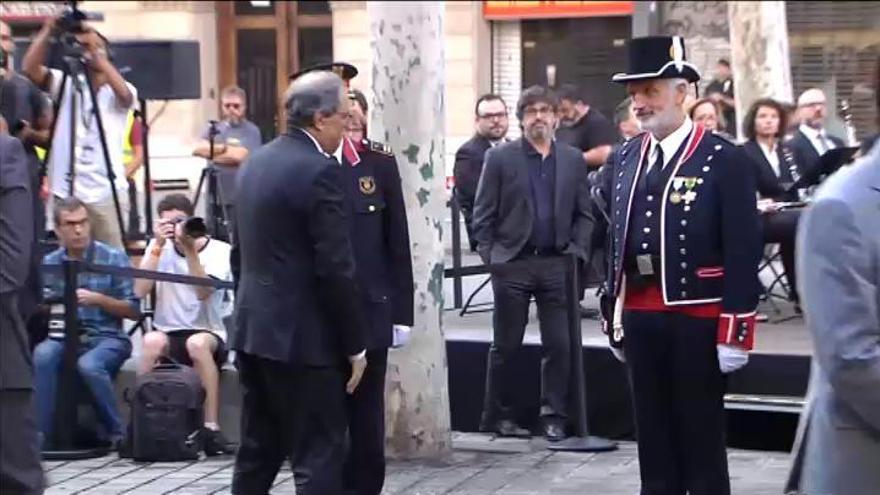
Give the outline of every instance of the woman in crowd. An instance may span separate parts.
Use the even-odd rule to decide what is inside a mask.
[[[695,123],[702,124],[706,129],[717,132],[724,131],[725,125],[722,114],[718,105],[709,98],[703,98],[696,100],[689,110],[690,117]]]
[[[795,305],[795,311],[800,313],[799,300],[796,286],[795,259],[795,239],[800,213],[800,209],[781,209],[778,203],[798,200],[797,191],[789,188],[799,177],[799,170],[792,153],[783,142],[787,126],[787,112],[782,104],[772,99],[767,98],[756,101],[750,108],[743,122],[743,128],[747,141],[743,146],[746,153],[751,159],[750,164],[754,169],[760,201],[759,205],[762,215],[764,230],[764,239],[766,243],[779,243],[782,261],[788,283],[790,298]]]

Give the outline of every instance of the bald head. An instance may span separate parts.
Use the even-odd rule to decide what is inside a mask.
[[[797,102],[800,115],[803,123],[814,129],[821,129],[827,112],[826,96],[822,90],[817,88],[810,88],[801,94]]]
[[[349,104],[344,83],[340,77],[330,71],[315,71],[304,74],[293,81],[288,88],[285,95],[289,126],[306,130],[318,140],[325,152],[332,153],[338,148],[342,135]]]

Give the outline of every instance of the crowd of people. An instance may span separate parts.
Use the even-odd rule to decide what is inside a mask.
[[[807,314],[819,334],[827,336],[829,321],[816,301],[823,274],[845,285],[852,273],[797,270],[797,263],[832,263],[822,242],[796,253],[798,226],[815,187],[830,171],[826,153],[847,146],[824,129],[828,103],[819,88],[803,92],[794,106],[763,97],[750,105],[737,143],[734,91],[729,62],[720,60],[705,98],[695,100],[691,89],[701,74],[685,57],[684,41],[676,36],[631,39],[628,71],[613,78],[628,94],[607,119],[577,85],[526,88],[514,107],[524,137],[508,140],[508,104],[497,94],[485,94],[475,102],[475,135],[456,151],[454,199],[463,212],[470,245],[486,264],[519,262],[491,277],[495,304],[481,429],[503,437],[530,435],[516,420],[512,371],[534,297],[538,308],[542,345],[540,425],[546,439],[558,443],[570,434],[571,351],[567,333],[566,258],[577,258],[585,284],[602,284],[601,318],[613,354],[628,367],[638,436],[642,494],[722,494],[730,492],[724,437],[724,376],[746,365],[754,342],[758,302],[763,290],[757,274],[766,244],[779,244],[790,300],[802,312],[796,274],[806,275]],[[384,481],[384,383],[389,349],[405,340],[413,323],[413,275],[401,177],[392,151],[367,137],[367,98],[348,86],[358,69],[334,62],[295,73],[285,95],[288,132],[263,146],[259,129],[246,118],[246,94],[237,86],[220,93],[222,123],[208,126],[192,154],[207,160],[211,200],[206,228],[192,230],[195,208],[187,195],[171,194],[160,201],[152,237],[138,265],[140,269],[235,283],[235,290],[95,273],[80,273],[77,289],[77,368],[97,414],[99,439],[121,448],[127,431],[116,405],[113,380],[133,350],[122,321],[143,318],[142,299],[151,299],[152,322],[145,334],[137,373],[145,374],[167,359],[194,368],[206,393],[199,439],[206,455],[236,454],[233,493],[267,493],[285,458],[291,462],[299,488],[308,493],[380,494]],[[123,243],[139,215],[130,216],[132,177],[143,162],[142,139],[146,125],[134,110],[138,92],[113,65],[108,41],[91,27],[75,35],[85,51],[85,73],[69,75],[46,67],[48,43],[59,29],[51,19],[37,36],[23,60],[23,76],[4,66],[4,100],[0,139],[2,179],[0,222],[0,282],[3,365],[2,482],[37,494],[43,484],[38,451],[53,446],[58,382],[64,351],[63,278],[54,270],[42,274],[38,267],[73,260],[125,268],[133,267]],[[877,219],[836,206],[853,186],[841,179],[819,200],[848,232],[850,263],[867,268],[856,248],[871,242]],[[234,349],[242,392],[241,442],[238,448],[219,431],[220,373]],[[803,481],[809,486],[832,487],[838,482],[806,449]],[[36,249],[46,199],[50,201],[57,248],[41,258]],[[826,352],[819,362],[832,389],[843,372]],[[860,301],[852,306],[875,316],[858,330],[877,333],[876,306]],[[25,321],[42,312],[48,319],[43,335],[25,331]],[[804,235],[818,238],[828,219],[812,213]],[[4,53],[11,53],[9,27],[0,22]],[[870,401],[852,407],[874,420]],[[845,197],[849,209],[858,209],[860,194]],[[876,343],[852,349],[876,354]]]

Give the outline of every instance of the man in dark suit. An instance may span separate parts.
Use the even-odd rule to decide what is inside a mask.
[[[486,264],[531,260],[529,265],[494,273],[492,279],[495,302],[493,321],[493,343],[489,351],[485,401],[481,428],[505,436],[520,436],[528,433],[513,422],[512,398],[515,394],[511,370],[527,324],[529,303],[532,296],[536,297],[543,346],[541,414],[544,435],[553,442],[565,439],[570,371],[570,351],[568,339],[564,255],[574,254],[583,261],[589,260],[588,245],[594,220],[591,213],[587,172],[580,150],[553,140],[558,102],[556,96],[545,88],[534,86],[524,91],[517,105],[517,116],[523,126],[524,138],[497,146],[488,152],[477,192],[474,213],[474,234],[478,243],[478,252]]]
[[[27,335],[19,310],[17,296],[27,277],[33,243],[33,213],[30,171],[24,149],[20,141],[4,133],[0,133],[0,492],[35,494],[43,492],[43,475],[41,466],[33,400],[33,372]]]
[[[485,94],[478,99],[475,106],[475,122],[476,132],[474,136],[460,147],[456,153],[454,167],[454,196],[460,207],[463,215],[470,245],[471,251],[475,251],[477,246],[473,231],[473,214],[474,202],[478,184],[482,170],[486,151],[494,146],[503,142],[508,130],[508,111],[505,103],[500,96],[493,94]]]
[[[813,170],[822,154],[831,149],[845,147],[844,142],[839,138],[828,134],[824,127],[824,123],[827,113],[827,104],[824,92],[816,88],[812,88],[803,92],[798,99],[797,105],[802,121],[794,135],[788,143],[794,154],[794,160],[800,168],[803,174]]]
[[[366,138],[367,100],[360,91],[349,89],[350,109],[346,125],[346,135],[333,155],[341,166],[350,222],[350,236],[356,268],[356,279],[362,291],[360,303],[368,322],[366,337],[367,360],[368,364],[358,389],[348,397],[347,404],[349,420],[349,445],[343,472],[343,493],[354,495],[379,495],[383,489],[385,474],[385,421],[384,394],[388,352],[393,343],[393,333],[407,333],[413,324],[413,279],[406,211],[397,163],[393,154],[386,145]],[[347,84],[358,73],[355,67],[347,63],[336,62],[308,68],[299,74],[328,69],[340,75]]]
[[[285,95],[289,118],[288,132],[250,155],[240,172],[237,185],[238,208],[232,265],[237,285],[236,331],[231,342],[236,351],[243,393],[241,445],[236,458],[232,489],[235,494],[268,493],[285,457],[291,462],[299,494],[340,494],[346,430],[345,393],[354,393],[366,366],[363,317],[359,310],[341,167],[329,154],[339,148],[349,104],[342,79],[329,71],[303,75],[292,83]],[[347,360],[352,368],[347,384],[344,369]]]

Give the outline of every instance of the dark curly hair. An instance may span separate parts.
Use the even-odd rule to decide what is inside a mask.
[[[762,98],[754,102],[749,109],[743,122],[745,136],[749,140],[755,140],[757,136],[756,127],[756,119],[758,110],[762,107],[766,107],[774,109],[777,113],[779,117],[779,122],[776,137],[781,139],[785,134],[787,127],[788,114],[783,104],[771,98]]]

